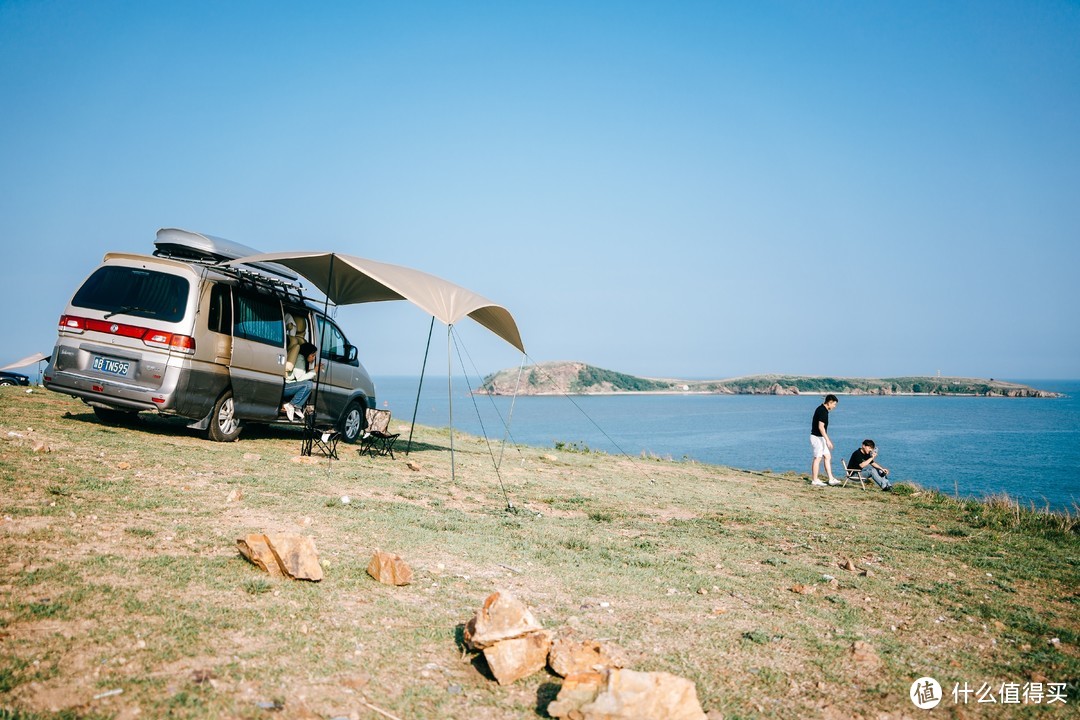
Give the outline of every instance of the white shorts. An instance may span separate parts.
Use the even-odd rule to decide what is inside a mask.
[[[831,458],[831,454],[827,444],[825,438],[820,436],[811,435],[810,440],[814,458],[827,457]]]

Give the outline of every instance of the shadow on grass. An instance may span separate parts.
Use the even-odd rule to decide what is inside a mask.
[[[536,713],[538,716],[546,718],[550,717],[547,711],[549,704],[555,700],[562,686],[558,683],[549,681],[541,684],[537,690]]]
[[[104,422],[92,412],[74,413],[66,412],[63,419],[81,423],[90,426],[96,426],[103,430],[114,429],[123,429],[155,436],[170,436],[198,438],[206,438],[206,431],[188,427],[189,420],[146,413],[135,414],[116,422]],[[240,440],[286,440],[299,442],[303,440],[303,427],[297,423],[257,423],[249,422],[244,424],[240,436]],[[400,438],[394,448],[395,454],[405,456],[413,453],[434,452],[446,452],[450,449],[448,444],[435,444],[413,440],[411,444]],[[353,447],[360,448],[359,444],[342,443],[340,447]],[[467,452],[459,448],[455,452]]]

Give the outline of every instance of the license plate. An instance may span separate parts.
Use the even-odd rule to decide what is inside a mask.
[[[94,356],[92,367],[94,370],[121,376],[127,376],[130,369],[130,363],[126,361],[120,361],[98,356]]]

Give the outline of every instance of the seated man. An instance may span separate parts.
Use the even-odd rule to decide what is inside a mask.
[[[876,458],[878,453],[874,441],[870,439],[865,439],[860,448],[853,452],[848,462],[848,469],[857,470],[863,478],[872,479],[885,491],[891,491],[891,484],[887,477],[889,473],[888,469],[878,464]]]
[[[295,365],[286,375],[286,380],[283,395],[284,403],[282,409],[290,421],[305,418],[303,409],[313,389],[312,379],[316,377],[320,366],[316,361],[317,348],[312,344],[305,342],[299,346],[299,351]]]

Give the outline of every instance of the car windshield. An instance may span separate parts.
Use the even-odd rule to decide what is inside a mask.
[[[178,322],[184,317],[189,286],[188,279],[174,275],[138,268],[115,266],[106,266],[100,268],[91,275],[72,299],[72,305],[108,312],[108,317],[115,315],[125,315],[163,320],[169,322]]]

